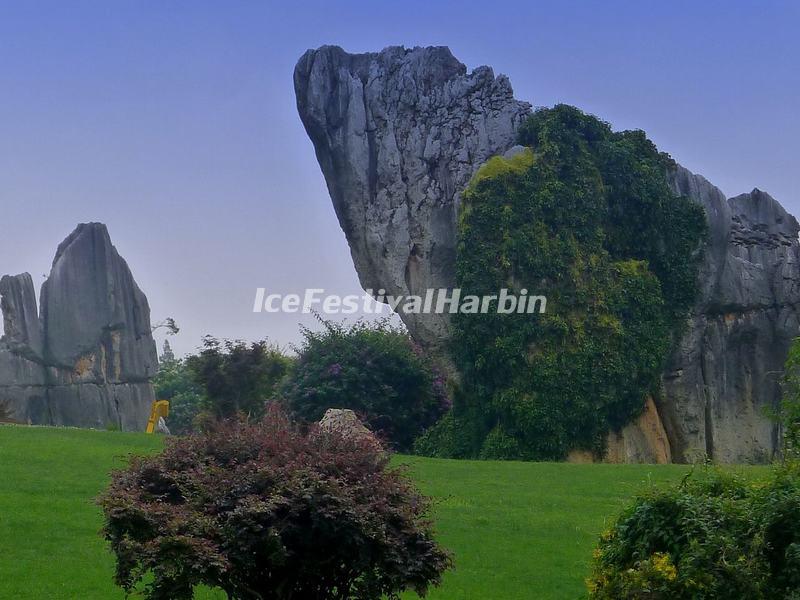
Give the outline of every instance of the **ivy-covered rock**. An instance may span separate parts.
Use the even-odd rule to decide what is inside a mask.
[[[659,378],[675,332],[695,299],[697,266],[706,226],[703,209],[685,197],[676,197],[667,186],[666,174],[675,164],[639,131],[613,132],[609,125],[570,106],[538,110],[520,129],[518,142],[528,148],[508,158],[496,157],[479,170],[464,193],[459,225],[457,281],[464,294],[487,295],[504,288],[548,297],[546,314],[454,314],[453,357],[463,377],[453,416],[468,441],[466,455],[506,458],[559,459],[575,447],[602,453],[607,431],[621,428],[641,411],[648,394],[657,394]]]

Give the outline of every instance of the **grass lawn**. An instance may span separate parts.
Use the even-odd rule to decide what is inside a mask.
[[[594,542],[608,520],[643,486],[674,481],[687,472],[686,466],[584,465],[545,463],[460,461],[399,457],[396,461],[406,463],[424,492],[437,498],[437,527],[442,543],[455,553],[456,569],[447,575],[443,586],[428,596],[435,600],[484,600],[575,599],[584,595],[583,581]],[[101,524],[100,512],[92,501],[108,481],[108,473],[126,454],[158,451],[162,439],[141,434],[32,427],[0,426],[0,598],[65,599],[122,599],[123,593],[112,584],[114,561],[97,533]],[[196,598],[224,598],[219,594],[203,590]]]

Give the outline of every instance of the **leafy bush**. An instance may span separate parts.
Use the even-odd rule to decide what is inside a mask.
[[[658,394],[662,366],[672,341],[694,299],[699,251],[707,228],[702,208],[685,197],[674,197],[665,177],[674,164],[639,131],[614,133],[608,124],[569,106],[538,110],[520,129],[519,142],[529,149],[508,160],[496,157],[480,169],[464,193],[459,226],[457,282],[463,294],[489,295],[504,287],[517,294],[525,287],[529,293],[548,297],[546,314],[455,314],[453,320],[453,356],[462,377],[463,392],[454,397],[453,421],[460,423],[469,442],[468,456],[516,453],[516,458],[559,459],[575,446],[601,454],[608,430],[621,428],[642,411],[647,394]],[[435,454],[445,454],[446,448],[430,448],[436,430],[424,441]]]
[[[470,424],[458,419],[451,410],[415,440],[413,447],[414,453],[423,456],[439,458],[463,458],[469,456],[472,446],[468,434]]]
[[[170,404],[169,416],[167,420],[169,428],[173,434],[185,434],[194,430],[194,422],[200,412],[204,410],[207,402],[202,387],[195,382],[192,372],[188,366],[186,359],[176,359],[172,356],[160,359],[158,372],[153,380],[156,398],[160,400],[168,400]]]
[[[283,396],[293,414],[308,422],[317,422],[328,408],[352,409],[373,430],[401,450],[409,450],[415,438],[438,419],[450,406],[443,377],[404,331],[392,327],[385,321],[372,324],[358,322],[351,326],[323,321],[324,329],[318,332],[303,329],[304,340],[296,362],[283,389]]]
[[[144,585],[144,597],[153,600],[191,599],[193,588],[202,584],[223,589],[232,599],[376,600],[384,596],[395,600],[400,592],[409,588],[424,596],[429,586],[437,584],[450,563],[449,555],[434,542],[426,515],[430,505],[400,470],[388,467],[388,458],[366,440],[311,428],[304,434],[273,408],[263,421],[255,424],[238,421],[221,424],[212,432],[168,439],[166,449],[158,456],[132,458],[129,467],[114,473],[110,486],[99,501],[105,516],[103,532],[116,555],[116,582],[128,592]]]
[[[784,450],[784,455],[789,458],[800,459],[800,337],[794,339],[790,347],[786,362],[782,386],[783,397],[776,417],[782,429]]]
[[[186,363],[191,371],[194,381],[202,388],[206,401],[206,408],[218,419],[232,418],[242,414],[256,418],[264,414],[266,402],[272,399],[277,388],[290,368],[291,359],[266,341],[259,341],[248,344],[238,340],[219,340],[211,336],[205,336],[200,354],[189,356]]]
[[[800,598],[800,470],[796,464],[774,471],[769,481],[759,484],[749,484],[737,477],[715,473],[696,479],[691,478],[679,486],[663,491],[651,491],[641,496],[621,515],[612,529],[604,534],[595,553],[593,571],[587,582],[592,600],[634,600],[643,599],[696,600],[725,598],[772,599]]]

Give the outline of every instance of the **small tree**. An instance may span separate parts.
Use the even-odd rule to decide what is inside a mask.
[[[278,349],[264,341],[249,343],[238,340],[219,340],[211,336],[205,336],[203,343],[203,347],[199,354],[188,357],[187,362],[195,380],[203,389],[209,409],[216,418],[232,418],[239,413],[256,417],[263,415],[265,404],[273,395],[277,386],[286,374],[291,360]]]
[[[324,328],[320,331],[302,330],[304,341],[298,352],[298,358],[282,389],[282,395],[294,415],[309,422],[318,421],[328,408],[345,408],[355,411],[372,430],[379,433],[400,450],[409,450],[415,438],[450,408],[444,378],[406,332],[393,327],[386,321],[370,324],[358,322],[350,326],[323,320]]]
[[[450,566],[450,556],[435,543],[427,516],[429,504],[400,470],[388,467],[388,457],[367,440],[313,427],[302,433],[274,408],[261,423],[235,421],[222,424],[211,432],[169,439],[165,450],[158,456],[133,458],[128,468],[114,473],[110,486],[99,500],[105,514],[104,534],[117,558],[116,582],[129,593],[145,581],[143,595],[150,600],[181,600],[191,598],[196,585],[218,587],[235,599],[316,600],[360,600],[397,599],[400,592],[409,588],[424,597],[429,586],[439,584],[442,573]]]

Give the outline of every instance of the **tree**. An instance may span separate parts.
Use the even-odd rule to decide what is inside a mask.
[[[180,600],[192,598],[194,588],[200,585],[221,588],[230,598],[252,600],[359,600],[398,599],[400,591],[413,590],[424,597],[429,586],[438,584],[451,558],[434,540],[428,515],[430,505],[401,470],[389,467],[389,458],[366,439],[311,427],[302,432],[274,407],[262,422],[228,421],[207,433],[168,439],[166,449],[158,456],[134,457],[127,468],[113,473],[111,484],[99,500],[105,516],[103,532],[116,556],[116,582],[129,594],[139,586],[148,600]]]
[[[176,335],[180,330],[175,321],[173,317],[168,317],[163,320],[151,326],[151,332],[155,332],[157,330],[162,328],[166,329],[166,335]]]
[[[219,340],[211,336],[205,336],[203,343],[203,347],[199,354],[188,357],[187,363],[195,381],[202,387],[206,400],[207,407],[216,418],[230,418],[240,414],[256,417],[263,415],[266,401],[272,398],[279,383],[286,374],[291,362],[290,358],[264,340],[250,343],[238,340]]]
[[[163,345],[162,354],[160,358],[160,362],[165,361],[167,362],[175,360],[175,356],[170,344],[168,340],[165,339]]]

